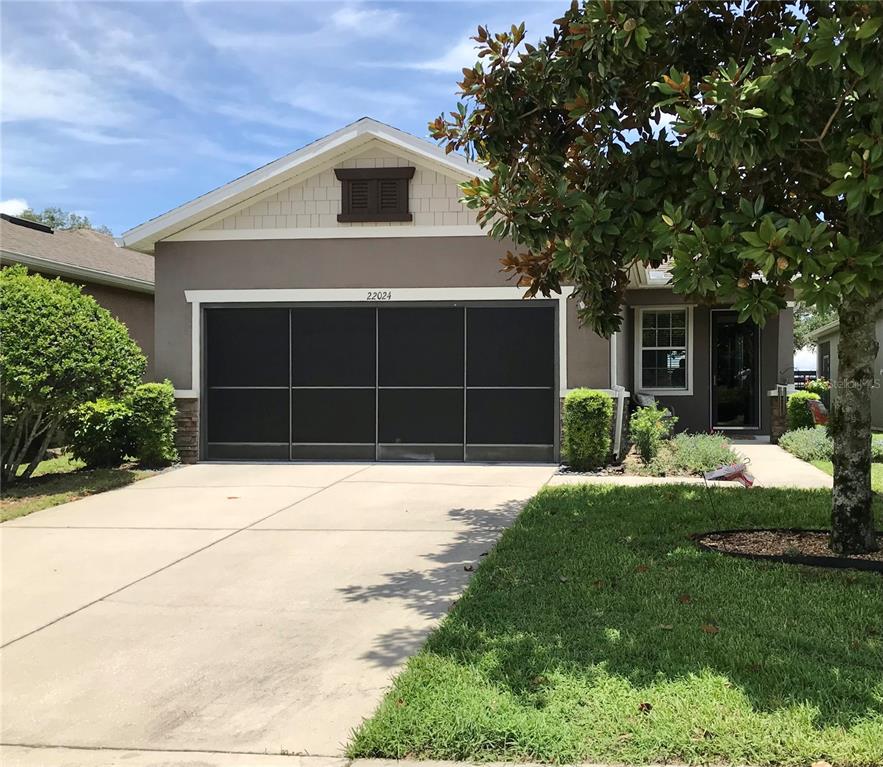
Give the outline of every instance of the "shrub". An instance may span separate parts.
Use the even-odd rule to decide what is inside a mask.
[[[128,404],[107,398],[100,399],[80,405],[71,412],[68,425],[71,442],[71,451],[75,457],[85,462],[90,468],[119,466],[127,455],[131,454],[133,448],[130,434],[131,422],[133,413]]]
[[[19,477],[30,477],[44,451],[72,409],[103,397],[121,397],[130,392],[140,381],[146,361],[124,325],[116,320],[90,296],[83,294],[79,286],[30,274],[22,266],[0,269],[0,409],[2,413],[2,483],[13,481],[27,456],[34,456]]]
[[[699,475],[722,466],[738,463],[740,459],[737,453],[733,450],[729,439],[720,434],[694,434],[682,433],[674,436],[662,449],[652,463],[651,473],[662,475],[675,474]]]
[[[806,461],[831,461],[833,456],[833,442],[828,431],[825,427],[804,428],[789,431],[780,437],[778,444],[784,449],[799,458]],[[872,462],[883,463],[883,441],[872,436],[871,447]]]
[[[677,419],[671,415],[669,411],[655,404],[650,406],[638,408],[632,415],[629,422],[629,429],[630,439],[635,445],[644,463],[650,463],[656,456],[663,440],[669,438]]]
[[[567,394],[564,403],[563,426],[564,450],[570,466],[575,469],[581,471],[604,465],[607,461],[610,453],[613,415],[613,400],[608,394],[588,389],[577,389]]]
[[[816,379],[806,382],[805,387],[805,391],[817,394],[821,396],[831,390],[831,382],[827,379],[821,377]]]
[[[833,443],[825,427],[812,427],[810,428],[801,428],[788,431],[780,437],[778,443],[780,447],[799,458],[806,461],[826,461],[831,460],[833,453]]]
[[[135,454],[143,465],[153,467],[167,465],[178,460],[178,455],[174,442],[176,409],[172,384],[168,380],[162,383],[146,383],[137,387],[132,397],[132,409],[131,432]]]
[[[804,391],[798,391],[788,396],[787,407],[787,415],[788,429],[793,430],[807,428],[813,428],[815,424],[812,414],[808,406],[807,402],[811,400],[820,400],[820,396],[814,392]]]

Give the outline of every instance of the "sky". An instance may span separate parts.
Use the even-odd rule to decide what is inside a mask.
[[[543,37],[566,6],[567,0],[548,2],[245,2],[4,2],[0,3],[0,213],[55,206],[89,216],[94,225],[107,225],[116,235],[366,115],[425,138],[429,120],[456,107],[456,85],[462,69],[475,61],[472,36],[480,23],[497,32],[525,20],[530,41]]]

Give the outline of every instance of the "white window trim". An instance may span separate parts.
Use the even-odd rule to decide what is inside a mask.
[[[191,389],[175,389],[175,396],[179,398],[198,398],[200,393],[201,369],[201,308],[203,304],[216,303],[298,303],[302,302],[337,303],[355,302],[384,305],[386,301],[367,301],[368,293],[392,292],[391,303],[433,301],[468,301],[521,300],[524,296],[524,288],[515,287],[408,288],[407,288],[360,288],[300,289],[246,289],[184,290],[185,299],[191,306]],[[573,286],[563,286],[559,296],[555,297],[558,303],[558,336],[559,393],[562,397],[567,391],[567,308],[566,301],[573,291]]]
[[[662,396],[693,396],[694,346],[693,339],[694,316],[693,305],[675,304],[673,305],[649,305],[635,307],[634,356],[634,392]],[[686,388],[644,388],[641,383],[643,379],[642,372],[642,325],[644,312],[663,311],[677,311],[686,311],[686,339],[687,365]]]

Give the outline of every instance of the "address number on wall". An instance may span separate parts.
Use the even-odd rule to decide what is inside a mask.
[[[387,290],[381,290],[377,291],[368,291],[367,296],[367,301],[387,301],[392,300],[392,292]]]

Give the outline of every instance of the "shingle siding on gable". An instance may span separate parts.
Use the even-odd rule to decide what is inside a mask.
[[[416,166],[415,174],[409,183],[409,209],[413,216],[412,222],[337,222],[337,215],[341,210],[341,182],[336,179],[332,167],[206,227],[212,230],[237,230],[297,228],[454,226],[475,225],[475,214],[457,200],[462,196],[456,180],[418,165],[411,160],[375,147],[369,149],[363,154],[336,164],[338,168],[371,168]]]

